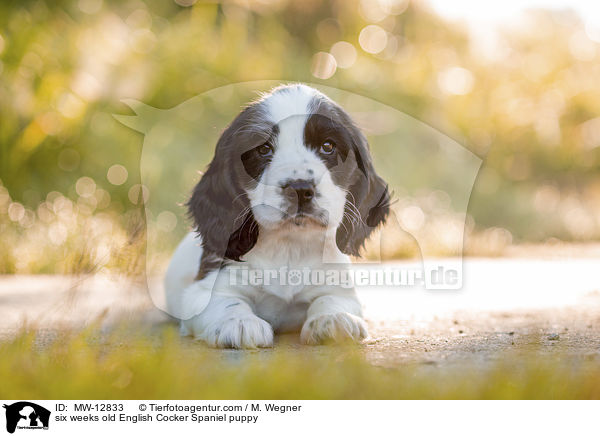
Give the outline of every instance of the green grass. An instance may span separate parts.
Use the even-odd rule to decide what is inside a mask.
[[[167,328],[155,336],[135,337],[127,329],[104,335],[93,329],[82,332],[60,334],[48,341],[48,334],[25,330],[12,340],[0,343],[0,398],[65,399],[376,399],[600,399],[600,367],[596,360],[578,360],[543,357],[531,351],[512,353],[499,361],[484,367],[467,364],[440,367],[422,364],[401,365],[393,369],[374,366],[365,359],[364,348],[360,346],[324,346],[315,348],[295,347],[284,344],[271,351],[250,351],[212,350],[192,341],[179,338],[173,328]]]

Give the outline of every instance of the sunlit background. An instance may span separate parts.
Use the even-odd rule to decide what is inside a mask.
[[[538,0],[494,3],[390,0],[369,1],[339,0],[196,2],[192,0],[120,1],[89,0],[67,1],[34,1],[0,3],[0,273],[66,273],[114,270],[133,274],[142,271],[145,221],[142,205],[154,194],[140,179],[140,163],[143,135],[119,123],[111,114],[133,114],[123,99],[140,101],[165,110],[214,88],[240,82],[268,79],[317,83],[373,99],[421,120],[484,159],[471,199],[466,220],[466,252],[472,255],[502,255],[515,246],[534,243],[544,247],[598,241],[600,234],[600,13],[592,2]],[[394,207],[404,229],[429,233],[428,216],[437,192],[421,192],[417,198],[400,198]],[[155,215],[157,227],[169,242],[171,233],[188,227],[182,210],[166,208]],[[397,247],[384,253],[389,258],[415,256],[414,250]],[[236,113],[221,113],[213,128],[222,129]],[[198,142],[198,156],[210,156],[215,144]],[[382,157],[374,147],[375,160],[394,162],[394,150]],[[447,214],[447,229],[455,225]],[[437,254],[452,255],[441,248]],[[174,208],[182,198],[173,198]]]

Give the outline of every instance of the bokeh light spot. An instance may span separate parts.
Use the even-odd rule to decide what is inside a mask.
[[[404,208],[400,213],[400,219],[404,227],[409,231],[416,231],[420,229],[423,225],[425,221],[425,216],[422,210],[419,206],[414,205]]]
[[[70,118],[77,118],[85,110],[85,106],[80,98],[71,93],[64,93],[59,99],[57,106],[59,110],[65,117]]]
[[[79,71],[76,75],[73,81],[72,88],[75,93],[79,96],[88,101],[92,101],[98,98],[101,94],[102,90],[102,86],[95,76],[84,71]]]
[[[381,6],[388,14],[393,15],[398,15],[403,13],[407,9],[409,4],[409,0],[378,0]]]
[[[474,82],[474,78],[471,72],[465,68],[457,67],[452,67],[441,71],[438,75],[438,85],[442,91],[448,94],[459,95],[463,95],[467,94],[472,90]]]
[[[134,11],[127,17],[125,21],[126,21],[127,25],[133,28],[150,28],[152,24],[152,18],[150,14],[145,8],[139,8]]]
[[[44,133],[48,135],[55,135],[61,131],[63,127],[62,119],[57,112],[51,111],[52,112],[47,112],[36,117],[36,121]]]
[[[369,25],[362,29],[359,35],[359,43],[361,47],[364,51],[369,53],[374,54],[378,53],[384,50],[387,44],[388,39],[387,34],[385,30],[379,26],[375,25]]]
[[[169,211],[163,211],[158,214],[156,222],[159,229],[164,232],[170,232],[174,230],[177,224],[177,218],[175,214]]]
[[[338,67],[343,68],[349,68],[356,62],[357,56],[357,52],[355,48],[351,43],[344,41],[339,41],[332,46],[330,50],[331,55],[334,57]]]
[[[25,209],[23,205],[17,202],[14,202],[9,205],[8,210],[8,215],[10,220],[14,222],[18,222],[19,221],[24,217],[25,213]]]
[[[312,63],[311,71],[312,75],[320,79],[327,79],[333,76],[337,68],[337,64],[335,58],[329,53],[323,52],[319,52],[313,56]]]
[[[73,149],[69,148],[61,151],[58,157],[58,165],[62,170],[67,171],[73,171],[78,168],[80,161],[80,156],[79,152]]]
[[[96,184],[92,178],[88,177],[82,177],[76,181],[76,191],[79,196],[84,197],[89,197],[93,195],[96,189]]]
[[[110,204],[111,200],[111,196],[110,195],[106,190],[102,189],[97,189],[94,195],[96,199],[97,203],[97,207],[98,209],[102,209],[107,208]]]
[[[54,214],[46,202],[44,202],[39,205],[37,209],[37,213],[38,217],[42,222],[47,224],[52,222],[54,218]]]
[[[129,200],[134,204],[140,204],[147,203],[149,196],[149,189],[145,186],[140,184],[136,184],[129,189],[128,196]]]
[[[589,39],[585,32],[581,31],[577,31],[571,36],[569,40],[569,50],[573,57],[578,60],[583,61],[592,61],[596,56],[596,43]]]
[[[374,23],[379,22],[383,20],[388,16],[388,12],[386,11],[382,1],[365,0],[361,0],[359,4],[359,11],[362,17],[366,20]]]
[[[330,44],[337,40],[341,35],[340,25],[336,20],[332,18],[328,18],[320,22],[316,27],[316,31],[317,35],[321,42],[325,44]]]
[[[107,172],[107,178],[110,183],[118,186],[123,184],[127,181],[128,177],[128,171],[124,166],[119,164],[115,164],[110,167]]]

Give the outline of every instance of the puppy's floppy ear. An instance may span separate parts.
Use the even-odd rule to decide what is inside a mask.
[[[351,135],[352,141],[352,150],[356,161],[355,178],[349,189],[346,200],[344,217],[336,232],[336,241],[339,249],[346,254],[360,257],[360,251],[370,234],[380,225],[384,223],[389,212],[390,196],[387,184],[375,171],[370,154],[367,140],[345,112],[341,112],[340,116]]]
[[[202,238],[204,252],[216,258],[238,260],[254,246],[258,237],[258,227],[250,210],[247,196],[239,176],[239,156],[240,148],[237,143],[238,139],[236,135],[247,121],[252,109],[250,106],[244,110],[224,132],[217,143],[215,155],[207,170],[194,189],[191,197],[187,204],[190,216],[194,219],[195,228]]]

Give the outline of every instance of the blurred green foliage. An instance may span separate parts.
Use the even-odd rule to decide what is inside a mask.
[[[495,36],[472,34],[464,24],[443,21],[420,2],[374,2],[304,0],[202,2],[161,0],[143,1],[76,0],[68,1],[25,0],[0,2],[0,181],[0,231],[18,236],[40,219],[39,207],[53,210],[52,201],[58,192],[72,202],[74,213],[104,214],[129,232],[132,214],[140,204],[139,169],[142,135],[116,122],[111,113],[131,114],[121,99],[135,99],[164,110],[218,86],[252,80],[303,81],[323,84],[377,100],[429,124],[485,159],[468,209],[473,230],[500,229],[503,241],[591,240],[600,238],[600,45],[588,36],[580,19],[573,12],[530,11],[522,22],[501,27]],[[117,163],[127,169],[123,184],[110,183],[107,172]],[[214,144],[198,143],[199,154],[211,154]],[[215,129],[222,129],[234,114],[227,115]]]

